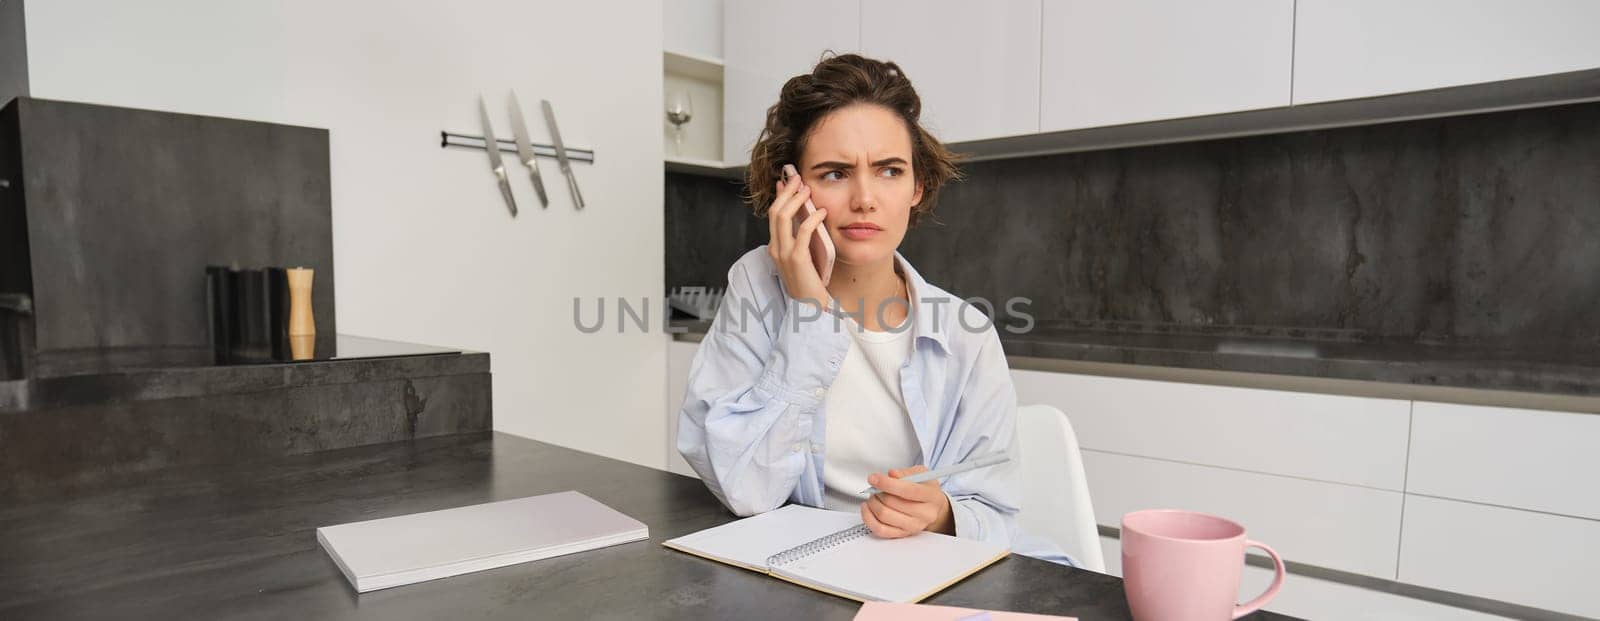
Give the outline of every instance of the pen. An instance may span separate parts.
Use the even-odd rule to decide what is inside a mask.
[[[931,470],[906,477],[900,480],[911,483],[920,483],[1006,462],[1011,459],[1009,454],[1005,452],[996,452],[955,465]],[[874,487],[870,487],[859,493],[863,494],[874,494],[880,492]]]

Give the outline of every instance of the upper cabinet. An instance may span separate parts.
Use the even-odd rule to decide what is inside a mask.
[[[728,167],[743,166],[784,81],[813,67],[826,51],[863,53],[901,65],[923,98],[923,122],[941,139],[982,157],[1002,157],[1362,123],[1551,103],[1592,96],[1592,73],[1600,69],[1600,37],[1591,33],[1600,20],[1600,0],[1084,0],[822,0],[806,3],[765,0],[723,2],[724,94],[723,160]],[[1465,87],[1442,94],[1432,89]]]
[[[1047,132],[1289,106],[1294,39],[1294,0],[1213,0],[1205,2],[1181,2],[1169,0],[1044,0],[1040,129]]]
[[[773,0],[737,0],[724,3],[724,41],[725,59],[723,95],[724,107],[723,162],[731,167],[748,164],[750,149],[764,125],[767,109],[777,102],[780,89],[788,79],[811,70],[827,50],[842,53],[860,51],[861,8],[859,0],[813,0],[806,2],[781,2]]]
[[[723,40],[723,26],[724,20],[722,0],[663,0],[663,51],[689,56],[718,59],[724,57]]]
[[[1589,0],[1339,0],[1298,0],[1293,104],[1334,101],[1528,77],[1600,67],[1600,37],[1594,29],[1600,22],[1600,2]]]
[[[932,133],[947,143],[1035,133],[1039,131],[1040,0],[1001,0],[985,2],[966,0],[861,0],[861,46],[865,55],[897,63],[909,75],[923,103],[922,122]]]

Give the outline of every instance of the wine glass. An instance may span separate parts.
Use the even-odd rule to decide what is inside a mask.
[[[689,122],[692,117],[692,99],[687,90],[679,89],[670,94],[666,110],[666,119],[675,126],[674,138],[675,148],[675,153],[682,155],[683,145],[683,125]]]

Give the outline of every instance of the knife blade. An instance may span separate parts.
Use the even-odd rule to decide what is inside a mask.
[[[512,216],[516,218],[518,210],[509,185],[499,149],[499,144],[493,133],[492,125],[489,117],[484,99],[480,93],[479,104],[480,118],[484,135],[485,149],[488,155],[492,171],[496,177],[500,191]]]
[[[558,128],[551,103],[547,100],[541,100],[542,109],[548,126],[553,144],[557,155],[559,167],[563,173],[574,199],[576,208],[581,210],[585,205],[576,180]]]
[[[548,208],[548,201],[541,174],[532,146],[519,100],[514,90],[510,93],[510,111],[511,125],[519,156],[523,163],[528,169],[533,186],[543,208]]]

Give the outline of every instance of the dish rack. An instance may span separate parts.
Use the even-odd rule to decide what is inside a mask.
[[[667,298],[670,307],[691,315],[702,321],[711,321],[719,310],[726,288],[710,288],[703,286],[682,286],[669,290]]]

